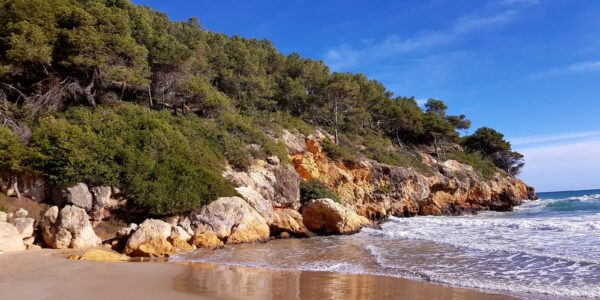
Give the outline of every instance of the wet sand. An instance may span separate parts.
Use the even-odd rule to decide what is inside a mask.
[[[108,300],[131,299],[329,299],[512,299],[508,296],[500,295],[394,278],[366,275],[352,275],[326,272],[284,271],[200,263],[109,263],[74,261],[67,260],[66,256],[73,253],[68,251],[41,250],[21,253],[0,255],[0,299],[65,299]]]

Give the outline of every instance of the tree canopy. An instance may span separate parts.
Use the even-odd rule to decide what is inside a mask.
[[[437,157],[460,142],[460,132],[470,128],[471,123],[465,115],[450,115],[446,102],[430,98],[422,109],[414,97],[396,96],[382,84],[361,74],[333,72],[321,61],[302,58],[296,53],[281,55],[270,41],[229,36],[204,30],[195,17],[185,21],[172,21],[163,13],[123,0],[0,0],[0,127],[10,128],[16,135],[16,139],[5,130],[0,133],[5,140],[0,155],[26,150],[36,152],[29,164],[59,185],[77,180],[100,184],[126,184],[135,199],[150,199],[151,203],[138,202],[158,214],[167,213],[158,187],[176,193],[187,200],[174,206],[178,212],[215,195],[215,190],[228,190],[227,185],[212,175],[222,172],[223,165],[209,168],[201,164],[202,158],[211,161],[227,160],[234,167],[244,169],[251,158],[277,155],[284,161],[288,157],[283,147],[266,134],[284,127],[298,130],[320,127],[335,135],[335,145],[331,146],[332,153],[348,153],[342,157],[361,155],[391,163],[426,169],[411,149],[426,151],[434,144]],[[516,174],[524,162],[521,155],[512,151],[502,135],[491,129],[483,128],[463,140],[464,147],[483,156],[511,174]],[[22,165],[21,161],[6,160],[0,169],[14,169]],[[184,183],[190,184],[202,176],[204,185],[188,188]],[[208,156],[201,158],[194,155],[196,150]],[[155,182],[153,188],[142,181]],[[169,113],[178,117],[166,118]]]

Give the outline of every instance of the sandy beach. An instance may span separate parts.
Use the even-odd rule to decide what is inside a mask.
[[[157,262],[135,263],[109,263],[74,261],[65,258],[74,251],[41,250],[22,253],[0,255],[0,299],[89,299],[227,299],[511,299],[506,296],[394,278],[364,275],[349,275],[336,273],[283,271],[200,263],[165,263]]]

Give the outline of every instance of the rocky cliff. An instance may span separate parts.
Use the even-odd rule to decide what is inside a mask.
[[[285,131],[280,139],[287,146],[291,163],[284,163],[275,157],[256,161],[246,170],[226,169],[223,176],[234,183],[239,196],[219,199],[186,215],[172,216],[163,220],[148,219],[140,224],[128,224],[130,220],[119,219],[116,227],[115,220],[126,214],[127,201],[115,187],[89,187],[82,183],[63,190],[46,191],[44,182],[39,178],[24,179],[22,190],[26,196],[38,199],[44,195],[52,195],[52,206],[39,220],[30,221],[31,232],[19,235],[19,223],[12,214],[0,215],[0,222],[4,221],[2,233],[11,243],[0,244],[0,251],[12,251],[24,249],[21,240],[30,248],[34,241],[41,246],[53,248],[87,248],[103,244],[132,256],[162,257],[200,247],[214,249],[230,244],[267,241],[271,238],[308,237],[318,234],[352,234],[367,226],[373,226],[390,216],[407,217],[422,215],[453,215],[484,210],[506,211],[528,199],[535,199],[535,191],[520,180],[498,172],[492,179],[484,180],[469,166],[451,160],[439,161],[421,152],[421,158],[429,167],[429,172],[389,165],[366,159],[351,163],[329,159],[320,144],[331,137],[319,131],[309,136],[295,134]],[[339,196],[339,202],[329,199],[314,199],[301,203],[300,198],[300,181],[314,179],[321,181]]]

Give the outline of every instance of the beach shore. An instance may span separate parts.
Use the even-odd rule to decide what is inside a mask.
[[[70,299],[85,300],[106,299],[114,300],[123,299],[321,299],[511,299],[506,296],[388,277],[365,275],[354,275],[324,272],[284,271],[200,263],[162,263],[158,262],[136,263],[114,263],[75,261],[66,259],[73,251],[42,250],[0,255],[0,299]]]

